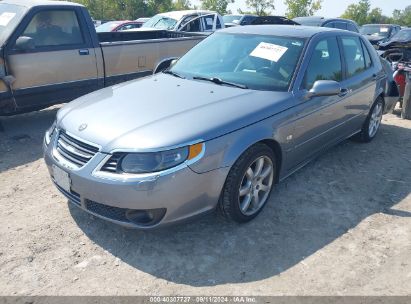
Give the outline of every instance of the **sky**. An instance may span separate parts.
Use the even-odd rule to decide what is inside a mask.
[[[326,17],[339,17],[345,10],[348,5],[354,3],[359,2],[355,0],[324,0],[322,4],[322,9],[316,13],[316,15]],[[378,7],[382,9],[384,15],[391,16],[394,9],[404,9],[406,6],[411,5],[411,0],[371,0],[371,8]],[[285,15],[286,7],[283,0],[274,0],[276,9],[271,13],[274,15]],[[229,5],[229,9],[234,13],[237,13],[237,9],[240,8],[247,11],[245,0],[235,0],[235,3]],[[197,1],[192,1],[192,3],[197,4]]]

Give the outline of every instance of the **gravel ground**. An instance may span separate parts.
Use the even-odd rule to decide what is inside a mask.
[[[52,185],[42,158],[42,135],[55,117],[56,108],[34,113],[1,119],[4,128],[0,133],[0,243],[0,295],[258,295],[411,295],[411,121],[404,121],[393,115],[386,115],[378,137],[371,144],[360,144],[347,141],[332,149],[276,187],[266,208],[255,221],[245,225],[229,224],[213,213],[195,222],[154,231],[135,231],[116,226],[88,215],[70,204]]]

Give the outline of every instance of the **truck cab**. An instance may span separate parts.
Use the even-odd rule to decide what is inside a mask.
[[[162,30],[158,31],[97,33],[93,22],[85,6],[70,2],[58,1],[5,0],[0,2],[0,115],[9,115],[44,108],[54,104],[67,102],[103,87],[152,74],[154,69],[163,59],[180,57],[205,37],[204,35],[192,35],[188,33],[178,33]]]

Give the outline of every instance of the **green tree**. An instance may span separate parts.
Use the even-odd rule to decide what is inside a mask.
[[[271,11],[275,9],[274,0],[246,0],[246,3],[247,7],[254,11],[252,13],[262,16],[268,15]]]
[[[188,0],[176,0],[173,4],[173,9],[176,10],[188,10],[193,8],[191,2]]]
[[[126,19],[133,20],[139,17],[146,16],[148,8],[144,0],[73,0],[73,2],[79,3],[87,7],[92,17],[97,20],[113,20]]]
[[[229,3],[233,3],[235,1],[231,0],[201,0],[202,8],[205,9],[215,11],[221,14],[222,15],[227,14],[227,8]]]
[[[367,17],[367,23],[374,24],[383,24],[392,23],[392,18],[390,18],[382,14],[382,10],[379,8],[375,8],[371,10]]]
[[[361,0],[356,4],[352,4],[348,6],[346,10],[341,17],[343,18],[350,19],[355,21],[359,24],[362,25],[366,23],[367,23],[368,15],[369,12],[371,7],[370,2],[370,0]]]
[[[393,22],[402,25],[407,26],[411,26],[411,5],[409,5],[403,10],[394,10],[393,15]]]
[[[286,0],[283,2],[287,5],[287,9],[286,16],[291,19],[297,17],[312,16],[317,11],[321,9],[322,3],[323,0]]]

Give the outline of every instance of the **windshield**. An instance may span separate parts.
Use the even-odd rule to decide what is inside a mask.
[[[19,23],[26,11],[26,8],[21,6],[8,4],[4,4],[0,3],[0,47],[1,47]]]
[[[224,23],[233,23],[234,21],[239,22],[242,17],[241,15],[227,15],[223,16]]]
[[[225,82],[229,82],[244,86],[254,90],[275,91],[287,91],[291,82],[293,76],[305,42],[303,39],[295,38],[241,34],[216,33],[204,40],[192,49],[184,56],[172,67],[171,71],[183,77],[191,79],[199,77],[216,78]]]
[[[110,32],[119,25],[122,23],[120,22],[108,22],[96,27],[96,32]]]
[[[393,36],[391,40],[400,41],[406,41],[411,40],[411,30],[402,30],[398,32],[398,33]]]
[[[167,17],[160,15],[156,15],[150,19],[141,26],[144,28],[153,28],[166,30],[170,30],[174,29],[175,25],[177,24],[177,20]]]
[[[388,37],[390,33],[390,29],[389,26],[373,25],[365,25],[360,29],[360,33],[364,35],[374,36],[381,37]]]

